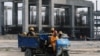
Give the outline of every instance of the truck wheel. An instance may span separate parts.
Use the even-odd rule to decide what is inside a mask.
[[[32,51],[31,49],[26,49],[25,54],[25,56],[33,56]]]
[[[68,51],[64,51],[60,56],[69,56],[69,55]]]
[[[21,52],[24,52],[25,50],[26,49],[22,47],[21,50]]]

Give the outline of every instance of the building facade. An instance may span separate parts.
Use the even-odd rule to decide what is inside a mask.
[[[18,3],[22,3],[23,4],[22,9],[22,31],[24,32],[28,32],[28,28],[29,26],[33,26],[36,30],[38,32],[40,32],[42,30],[46,32],[49,32],[50,28],[53,27],[54,27],[59,31],[61,30],[62,31],[73,37],[77,37],[79,34],[79,36],[81,35],[85,35],[92,38],[94,37],[93,35],[94,31],[93,33],[94,26],[93,11],[94,10],[93,3],[89,1],[81,0],[0,0],[0,24],[1,28],[0,29],[0,33],[4,32],[2,31],[2,27],[5,25],[4,22],[5,21],[4,18],[4,2],[11,2],[13,3],[12,16],[13,25],[18,26],[18,11],[17,13],[18,7]],[[81,23],[81,21],[80,19],[78,23],[78,21],[79,17],[76,16],[77,12],[77,10],[76,12],[77,8],[84,8],[84,7],[88,9],[88,14],[86,18],[87,21],[85,25]]]

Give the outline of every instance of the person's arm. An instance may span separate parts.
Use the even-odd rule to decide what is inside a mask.
[[[29,33],[28,31],[27,36],[30,36],[30,32]]]
[[[32,35],[35,36],[37,34],[34,32],[32,32]]]
[[[56,40],[60,38],[58,37],[57,35]]]

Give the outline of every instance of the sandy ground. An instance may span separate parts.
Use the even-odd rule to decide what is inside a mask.
[[[16,51],[0,51],[0,56],[24,56],[24,52]],[[86,52],[88,53],[70,53],[70,56],[100,56],[100,53],[92,53]]]

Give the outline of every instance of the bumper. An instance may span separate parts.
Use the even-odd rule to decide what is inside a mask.
[[[56,55],[57,53],[57,56],[61,55],[63,51],[69,51],[69,48],[60,48],[58,49]]]

